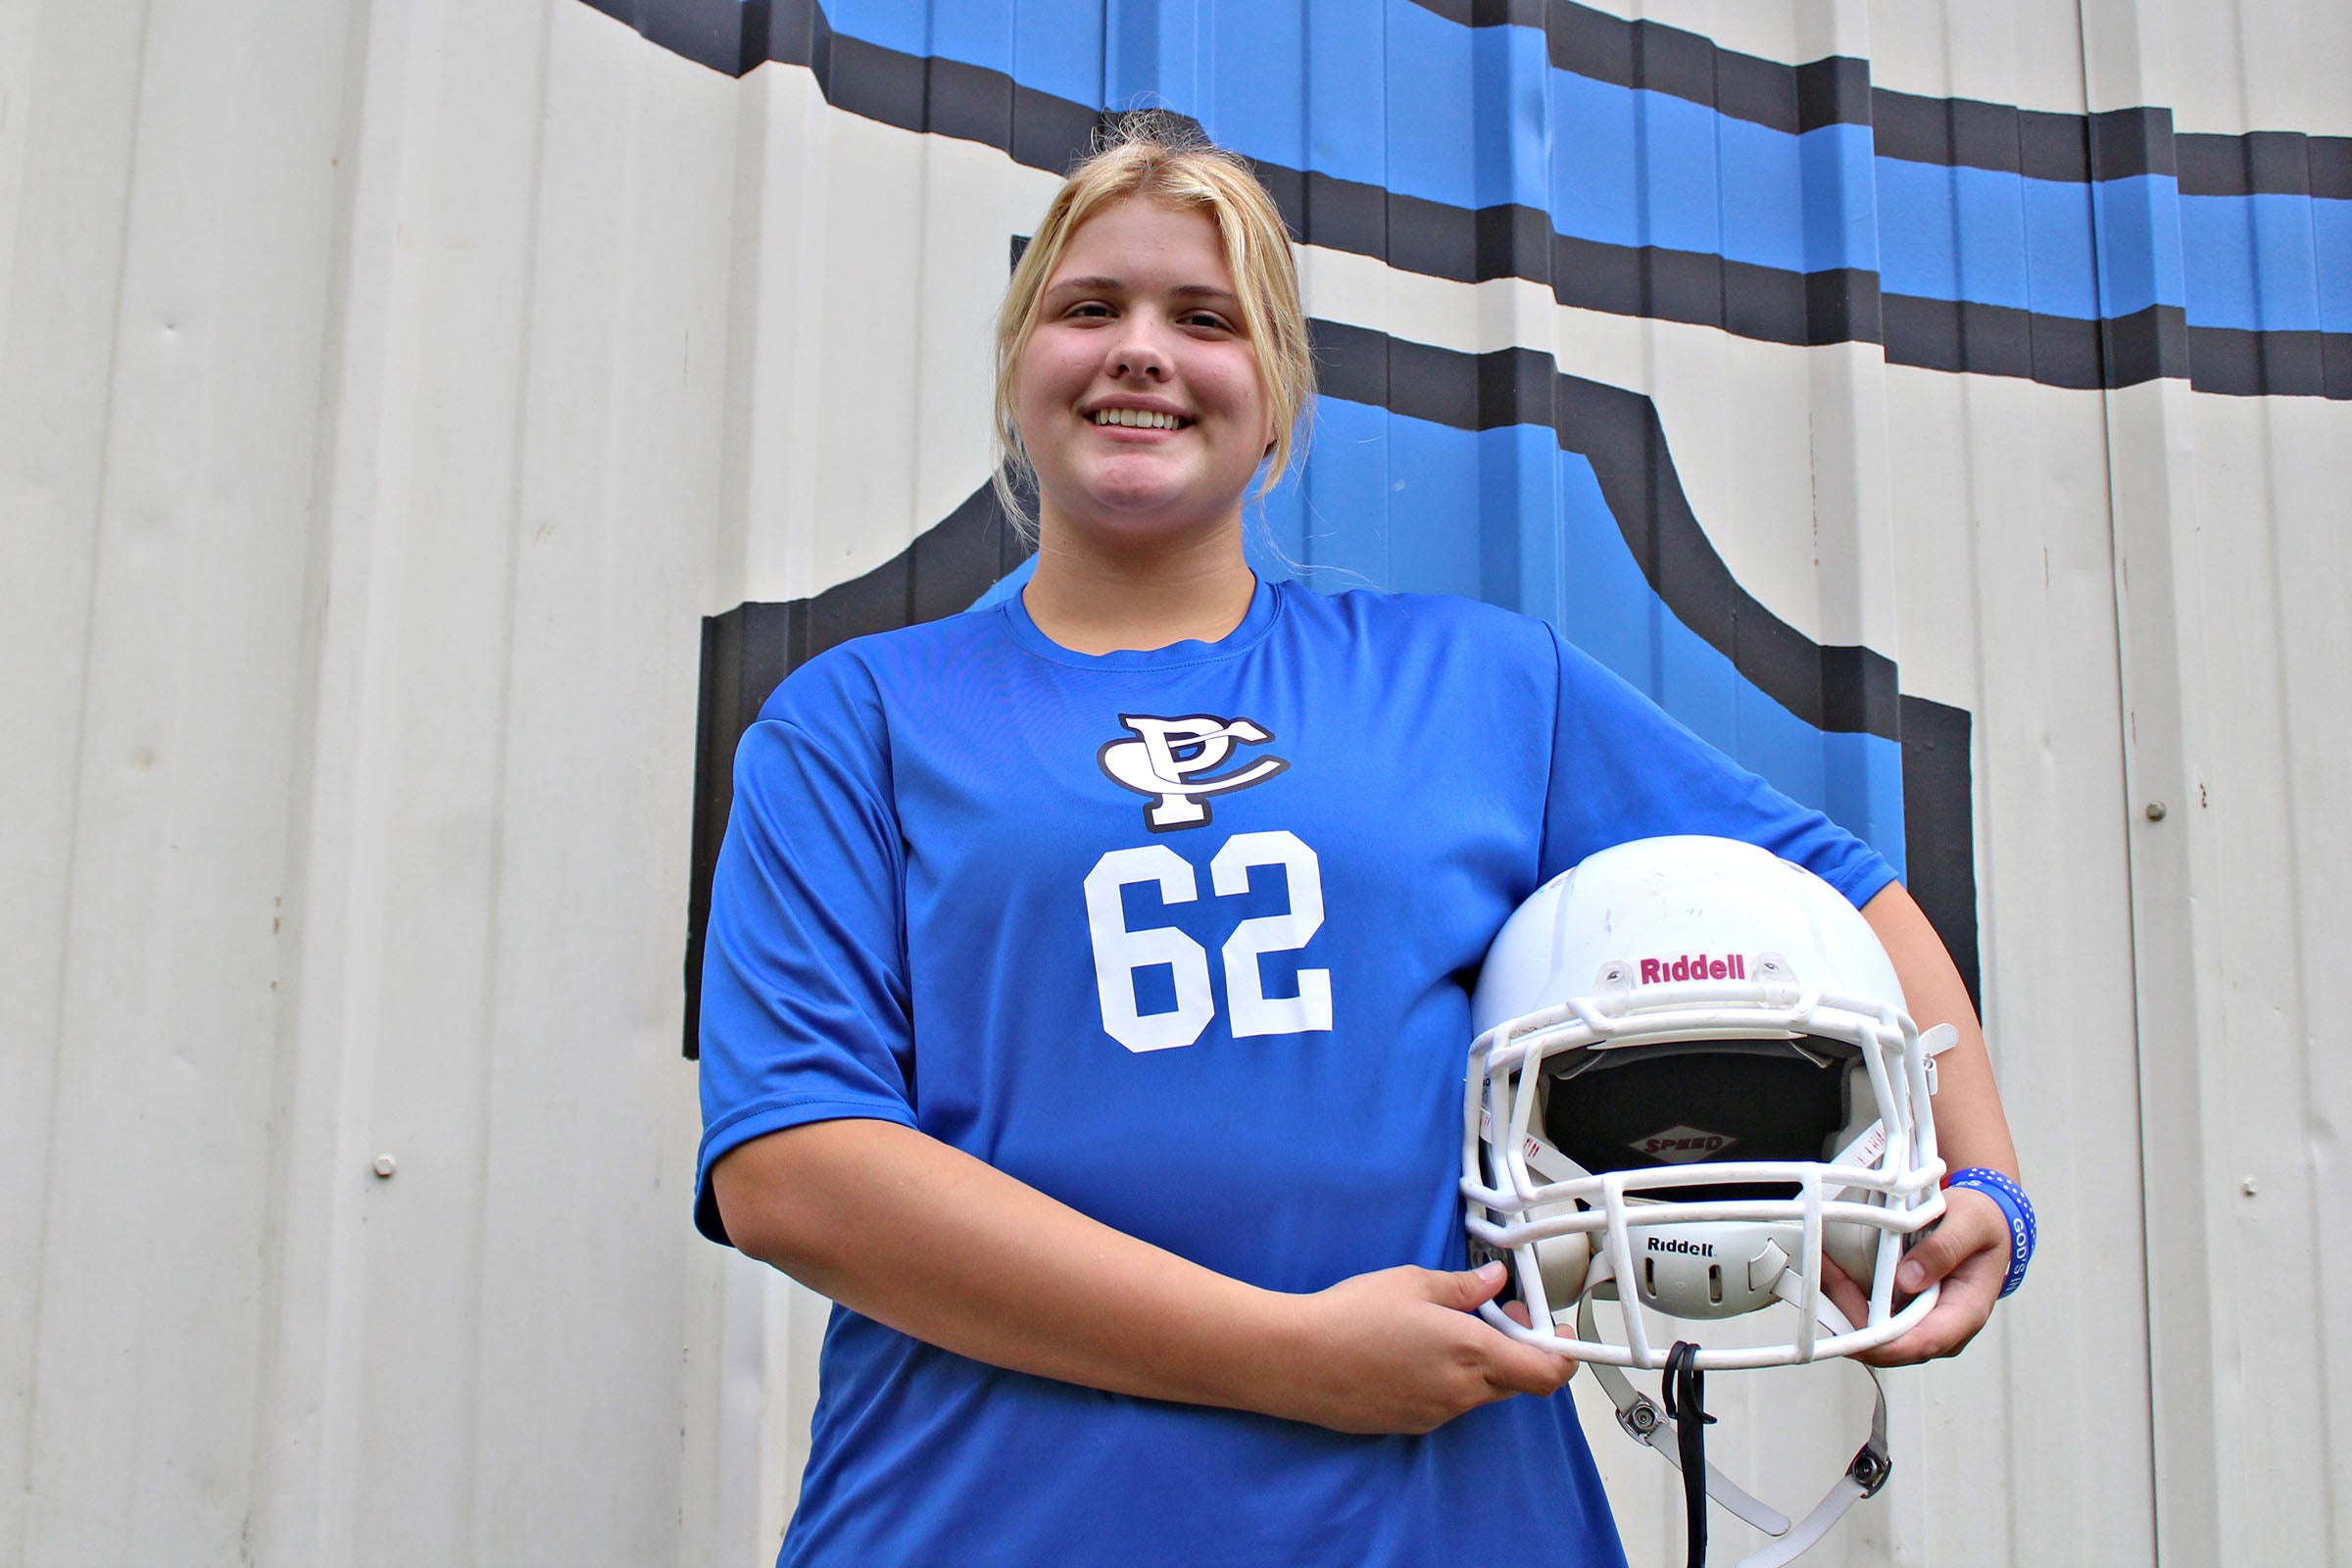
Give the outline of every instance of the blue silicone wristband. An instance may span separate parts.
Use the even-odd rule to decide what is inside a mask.
[[[2002,1298],[2015,1292],[2023,1282],[2037,1243],[2037,1224],[2033,1205],[2021,1187],[2002,1172],[1988,1167],[1970,1167],[1946,1177],[1944,1187],[1965,1187],[1990,1198],[2003,1211],[2011,1236],[2011,1261],[1999,1294]]]

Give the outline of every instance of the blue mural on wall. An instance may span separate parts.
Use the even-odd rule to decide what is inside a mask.
[[[585,0],[673,51],[738,76],[770,62],[808,69],[835,111],[998,148],[1023,165],[1059,172],[1083,153],[1105,108],[1150,103],[1181,111],[1256,164],[1300,240],[1450,281],[1526,278],[1578,309],[1701,324],[1738,337],[1787,344],[1876,343],[1894,364],[2091,390],[2172,376],[2216,393],[2352,397],[2352,141],[2271,131],[2241,137],[2178,135],[2161,107],[2079,117],[1875,88],[1867,60],[1833,58],[1793,66],[1731,52],[1696,34],[1541,0],[1311,0],[1242,8],[1159,0]],[[1298,478],[1268,499],[1259,568],[1340,566],[1327,581],[1467,594],[1548,618],[1709,739],[1869,840],[1895,861],[1978,987],[1968,713],[1899,693],[1895,665],[1876,650],[1814,644],[1740,586],[1693,516],[1650,399],[1572,374],[1534,349],[1467,355],[1319,320],[1317,442]],[[844,638],[951,612],[1017,582],[1026,552],[983,488],[892,563],[805,602],[743,606],[707,625],[689,991],[697,986],[705,891],[728,806],[727,755],[775,679]]]
[[[1836,57],[1794,66],[1743,56],[1690,32],[1542,0],[1322,0],[1240,8],[1160,0],[587,0],[671,49],[737,75],[770,60],[809,68],[835,107],[905,127],[984,142],[1037,168],[1063,169],[1102,106],[1152,101],[1186,112],[1259,164],[1303,239],[1437,276],[1534,278],[1576,307],[1705,323],[1764,341],[1879,341],[1891,362],[2090,388],[2175,375],[2211,392],[2352,398],[2352,139],[2269,130],[2239,136],[2175,133],[2169,109],[2144,106],[2082,117],[1875,88],[1867,61]]]

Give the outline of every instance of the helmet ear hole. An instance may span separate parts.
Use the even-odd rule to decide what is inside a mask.
[[[1572,1310],[1583,1295],[1592,1255],[1591,1238],[1583,1232],[1539,1241],[1535,1245],[1538,1265],[1547,1301],[1555,1314]]]
[[[1855,1052],[1847,1062],[1841,1075],[1840,1107],[1837,1128],[1825,1142],[1819,1154],[1823,1160],[1833,1160],[1852,1147],[1861,1136],[1880,1120],[1866,1067],[1859,1054]]]
[[[1823,1249],[1827,1256],[1866,1294],[1871,1291],[1877,1266],[1879,1231],[1870,1226],[1832,1222],[1823,1227]]]

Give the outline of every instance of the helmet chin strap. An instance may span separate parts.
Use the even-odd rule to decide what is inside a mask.
[[[1678,1340],[1670,1348],[1662,1374],[1661,1395],[1668,1419],[1676,1425],[1677,1467],[1685,1479],[1687,1568],[1705,1568],[1707,1528],[1704,1445],[1704,1427],[1717,1419],[1703,1411],[1703,1374],[1696,1364],[1698,1345]]]
[[[1667,1357],[1664,1409],[1637,1390],[1621,1367],[1599,1362],[1589,1363],[1597,1381],[1612,1400],[1621,1428],[1684,1474],[1690,1520],[1690,1568],[1703,1568],[1705,1546],[1703,1497],[1710,1497],[1746,1523],[1777,1539],[1740,1561],[1737,1568],[1782,1568],[1818,1543],[1857,1500],[1876,1494],[1890,1475],[1885,1392],[1876,1369],[1866,1366],[1874,1386],[1875,1404],[1869,1439],[1842,1474],[1802,1521],[1794,1522],[1740,1488],[1703,1458],[1703,1425],[1713,1420],[1700,1407],[1696,1348],[1678,1342]],[[1587,1291],[1578,1303],[1578,1335],[1587,1341],[1598,1340],[1592,1305],[1599,1291]],[[1853,1327],[1825,1296],[1818,1299],[1817,1320],[1834,1335],[1849,1333]],[[1786,1270],[1774,1286],[1774,1294],[1801,1310],[1801,1288]]]

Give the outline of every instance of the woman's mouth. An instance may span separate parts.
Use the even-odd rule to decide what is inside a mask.
[[[1096,410],[1088,418],[1099,427],[1112,427],[1176,430],[1188,427],[1193,421],[1181,416],[1154,411],[1127,408],[1109,408]]]

